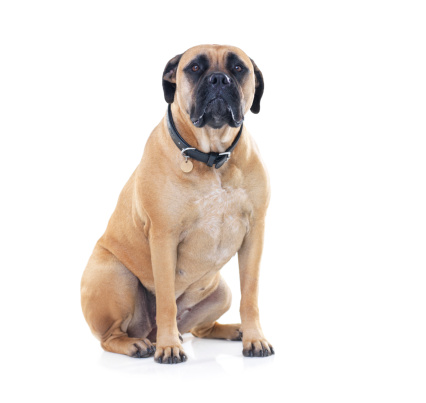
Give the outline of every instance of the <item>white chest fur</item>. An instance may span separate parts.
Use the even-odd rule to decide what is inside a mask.
[[[247,193],[244,189],[227,186],[222,187],[219,182],[218,185],[210,188],[205,194],[199,194],[192,203],[193,213],[193,219],[186,229],[184,234],[183,241],[179,248],[179,261],[184,265],[202,264],[207,267],[214,268],[220,268],[237,252],[241,245],[245,235],[249,230],[249,218],[251,206]]]

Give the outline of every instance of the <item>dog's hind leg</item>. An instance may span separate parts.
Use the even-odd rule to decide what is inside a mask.
[[[241,340],[242,336],[240,330],[241,324],[221,324],[216,321],[230,308],[232,298],[230,289],[224,280],[220,277],[216,289],[207,297],[195,305],[189,308],[184,308],[180,314],[178,305],[178,316],[177,321],[179,330],[182,334],[190,331],[194,336],[202,338],[210,338],[234,340]]]
[[[81,283],[81,301],[84,316],[92,332],[101,342],[102,348],[107,351],[140,358],[147,357],[153,355],[155,348],[147,337],[153,327],[155,311],[155,298],[148,295],[148,291],[144,288],[136,276],[131,272],[107,250],[97,245],[84,272]]]

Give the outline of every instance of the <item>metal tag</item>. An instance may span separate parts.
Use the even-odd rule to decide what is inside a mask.
[[[186,173],[188,173],[192,171],[193,167],[193,163],[188,159],[186,159],[186,160],[182,162],[180,166],[182,171]]]

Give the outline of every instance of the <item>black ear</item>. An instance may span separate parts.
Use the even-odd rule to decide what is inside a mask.
[[[262,73],[255,63],[252,59],[250,59],[252,63],[254,68],[255,80],[255,93],[253,102],[250,111],[256,114],[259,113],[260,109],[260,101],[262,97],[264,90],[264,82]]]
[[[162,82],[164,94],[165,99],[168,104],[173,103],[176,89],[176,73],[179,62],[181,58],[182,54],[177,55],[168,62],[164,70],[163,75]]]

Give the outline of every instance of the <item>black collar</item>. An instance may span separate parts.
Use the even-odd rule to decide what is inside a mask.
[[[216,169],[220,168],[225,162],[229,160],[231,153],[236,146],[240,138],[242,133],[243,126],[242,124],[238,134],[231,145],[226,151],[221,153],[213,152],[205,153],[195,148],[190,146],[181,136],[177,130],[174,123],[172,114],[171,109],[170,103],[168,107],[167,119],[167,123],[170,135],[176,145],[181,151],[184,157],[189,157],[202,162],[206,164],[211,168],[214,164]]]

